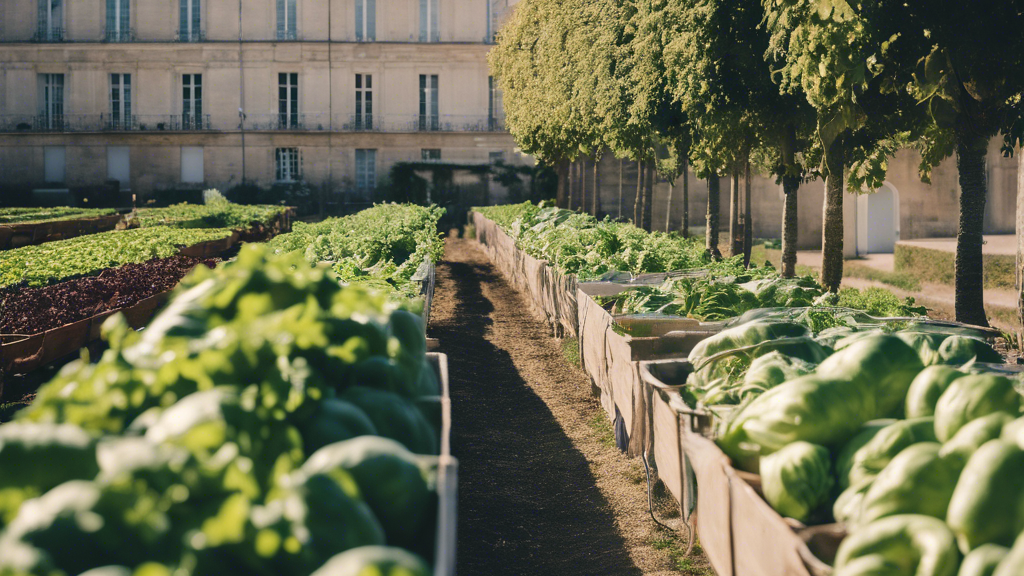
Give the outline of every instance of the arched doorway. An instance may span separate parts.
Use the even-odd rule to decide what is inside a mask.
[[[857,244],[858,252],[862,254],[879,253],[893,253],[896,242],[900,239],[899,222],[899,201],[898,190],[887,182],[873,193],[861,195],[858,199],[858,239]]]

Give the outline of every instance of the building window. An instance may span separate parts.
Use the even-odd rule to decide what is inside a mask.
[[[107,11],[106,18],[106,40],[109,42],[128,42],[132,40],[132,35],[130,25],[130,0],[106,0]]]
[[[419,119],[419,131],[434,131],[439,130],[438,82],[438,75],[421,75],[419,77],[419,102],[420,106]]]
[[[486,0],[486,26],[485,43],[490,43],[494,41],[493,24],[493,17],[492,0]]]
[[[63,0],[38,0],[38,17],[37,40],[43,42],[58,42],[63,41],[64,37],[63,10]]]
[[[111,74],[110,110],[111,114],[110,121],[108,127],[115,129],[130,129],[134,124],[132,115],[131,96],[131,74]]]
[[[299,151],[298,148],[277,148],[275,160],[276,172],[276,180],[280,182],[296,182],[301,180]]]
[[[204,151],[203,147],[181,147],[181,183],[200,183],[204,182]]]
[[[115,146],[107,147],[107,179],[111,181],[116,181],[120,183],[121,191],[130,190],[130,151],[128,147]]]
[[[375,41],[375,0],[355,0],[356,41]]]
[[[420,0],[420,42],[440,42],[439,25],[439,17],[438,0]]]
[[[503,164],[505,161],[505,151],[493,151],[489,153],[489,163],[493,165],[496,164]]]
[[[65,147],[61,146],[57,147],[47,145],[44,149],[44,174],[45,182],[50,183],[65,183],[66,157]]]
[[[178,39],[183,42],[196,42],[204,40],[204,36],[201,26],[201,19],[200,0],[180,0],[180,11]]]
[[[40,120],[41,128],[48,130],[62,130],[64,122],[64,74],[39,74],[42,98],[41,102],[42,112]]]
[[[297,21],[297,0],[277,0],[277,40],[297,40],[297,29],[296,25]]]
[[[502,126],[501,117],[503,110],[502,94],[493,76],[488,76],[489,89],[488,106],[488,129],[492,131],[502,130]]]
[[[355,120],[354,124],[356,130],[371,130],[373,127],[373,104],[372,81],[372,75],[366,74],[355,74]]]
[[[299,125],[298,100],[298,73],[279,73],[279,108],[278,129],[298,129]]]
[[[360,191],[368,192],[373,190],[376,186],[376,149],[355,149],[356,173],[356,189]]]
[[[441,149],[421,149],[421,160],[425,162],[441,162]]]
[[[202,87],[202,74],[183,74],[183,81],[182,129],[187,130],[199,130],[203,129]]]

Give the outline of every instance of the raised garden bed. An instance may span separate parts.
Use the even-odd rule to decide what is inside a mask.
[[[62,219],[39,221],[30,221],[6,224],[0,222],[0,250],[5,250],[60,240],[64,240],[86,235],[114,230],[122,220],[122,215],[116,214],[73,216]]]

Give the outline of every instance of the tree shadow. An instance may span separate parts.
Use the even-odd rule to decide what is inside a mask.
[[[449,357],[453,419],[452,453],[459,459],[458,573],[464,575],[550,575],[642,574],[631,559],[624,540],[618,532],[612,510],[598,488],[588,462],[564,431],[547,405],[526,382],[507,351],[486,340],[496,305],[483,294],[483,284],[505,282],[491,265],[447,260],[439,270],[439,288],[455,307],[450,317],[431,323],[431,335],[438,338]],[[514,302],[498,303],[500,307],[528,305],[518,296]],[[538,326],[536,333],[547,334],[546,327]]]

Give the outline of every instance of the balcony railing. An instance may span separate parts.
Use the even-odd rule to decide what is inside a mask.
[[[33,42],[46,43],[55,43],[64,42],[65,38],[65,29],[61,27],[40,27],[32,40]]]
[[[335,116],[334,122],[329,122],[329,116],[325,113],[304,113],[300,114],[284,114],[248,115],[245,126],[247,130],[264,131],[327,131],[331,130],[339,132],[499,132],[505,130],[503,119],[484,116],[456,115],[419,115],[355,114],[342,117]]]
[[[176,33],[176,38],[178,42],[206,42],[206,32],[203,30],[178,30]]]
[[[351,132],[384,132],[383,116],[371,114],[363,114],[357,114],[349,115],[346,122],[340,126],[340,131]]]
[[[121,43],[134,42],[136,39],[136,34],[134,29],[124,30],[108,30],[105,31],[104,39],[106,42]]]
[[[245,129],[256,131],[330,131],[332,125],[330,115],[326,113],[280,113],[278,114],[260,114],[256,115],[248,114],[245,120]]]
[[[0,132],[101,132],[106,131],[151,132],[155,131],[180,132],[211,130],[210,115],[134,115],[117,117],[107,114],[98,115],[10,115],[0,116]]]
[[[299,114],[280,114],[246,115],[244,129],[254,131],[337,132],[380,132],[401,133],[424,132],[504,132],[503,119],[481,116],[457,115],[422,116],[417,114],[405,115],[364,114],[358,115],[335,115],[333,123],[328,113],[303,113]],[[142,132],[184,132],[212,130],[211,115],[149,115],[113,116],[109,114],[77,115],[66,114],[62,115],[0,115],[0,133],[34,132],[92,132],[115,131]],[[237,120],[221,122],[220,129],[240,129]]]

